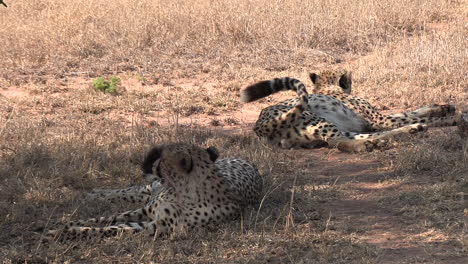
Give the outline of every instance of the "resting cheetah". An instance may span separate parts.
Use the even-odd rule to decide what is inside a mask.
[[[147,203],[143,208],[108,217],[93,218],[83,221],[77,221],[66,223],[62,228],[48,231],[46,237],[50,240],[54,239],[67,240],[81,238],[106,237],[115,235],[122,231],[133,233],[148,230],[155,235],[166,235],[178,230],[192,229],[226,221],[238,217],[247,206],[259,203],[262,186],[262,179],[254,165],[244,160],[237,158],[227,158],[218,160],[218,151],[212,147],[205,149],[194,145],[181,143],[172,143],[154,147],[147,155],[143,164],[143,171],[147,180],[153,181],[152,185],[139,188],[133,188],[111,191],[97,192],[93,195],[102,198],[108,197],[138,202],[138,198]],[[156,162],[156,174],[153,174],[153,166]],[[92,227],[99,224],[108,226]]]
[[[384,122],[378,122],[378,124],[388,124],[395,120],[405,121],[398,126],[390,126],[393,130],[366,134],[360,133],[374,130],[377,126],[362,114],[371,110],[364,108],[365,103],[370,106],[365,100],[350,95],[352,82],[350,73],[343,72],[338,74],[321,77],[315,74],[310,75],[313,81],[323,88],[328,86],[328,91],[342,95],[342,97],[335,97],[325,94],[315,94],[309,95],[303,83],[296,79],[285,77],[260,82],[250,86],[241,91],[241,102],[251,102],[283,90],[294,90],[298,94],[298,98],[288,100],[263,109],[253,129],[260,138],[265,138],[271,143],[283,148],[300,147],[310,147],[320,146],[326,143],[331,146],[335,146],[344,151],[354,152],[369,151],[385,145],[385,140],[399,134],[414,133],[425,129],[427,125],[445,125],[454,124],[454,117],[416,117],[431,112],[423,109],[403,117],[395,115],[388,119],[384,118]],[[349,98],[348,104],[352,104],[355,108],[350,107],[339,98]],[[375,113],[379,113],[372,107]],[[379,115],[377,121],[381,120]]]
[[[338,69],[336,70],[327,70],[323,71],[319,74],[313,73],[309,74],[310,78],[315,85],[314,94],[323,94],[336,99],[340,101],[350,109],[368,122],[371,131],[378,131],[392,129],[411,124],[421,123],[430,126],[450,126],[455,125],[460,116],[455,115],[455,107],[451,105],[439,105],[435,104],[431,106],[426,106],[410,112],[387,115],[381,113],[365,99],[351,95],[351,87],[352,81],[351,72],[344,69]],[[369,130],[350,130],[354,132],[366,132]]]

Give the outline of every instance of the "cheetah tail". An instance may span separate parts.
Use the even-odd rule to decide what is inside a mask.
[[[306,89],[303,83],[296,79],[288,77],[282,78],[277,78],[270,80],[265,80],[249,86],[241,91],[240,98],[242,102],[251,102],[268,96],[281,91],[291,90],[295,91],[300,95],[307,95]]]
[[[44,241],[51,241],[55,240],[62,241],[66,241],[78,239],[88,239],[109,237],[116,236],[121,232],[132,233],[137,233],[152,227],[153,222],[131,222],[127,223],[111,226],[101,227],[85,227],[77,226],[66,228],[62,230],[50,230],[45,234]]]

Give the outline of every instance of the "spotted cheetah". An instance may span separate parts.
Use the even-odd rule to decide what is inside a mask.
[[[230,220],[239,217],[245,207],[258,204],[262,190],[262,179],[255,165],[238,158],[217,159],[219,155],[216,149],[212,147],[205,149],[194,145],[182,143],[170,143],[155,147],[147,154],[142,167],[146,180],[152,182],[146,186],[117,190],[97,190],[92,196],[100,198],[120,199],[135,202],[146,202],[142,208],[108,217],[92,218],[87,220],[73,221],[65,224],[60,228],[49,230],[46,234],[47,240],[59,239],[64,240],[114,236],[120,232],[127,232],[134,233],[146,230],[150,231],[154,236],[167,235],[180,230],[189,230]],[[152,167],[156,162],[155,174]]]
[[[400,134],[415,133],[423,130],[429,125],[444,125],[453,124],[454,120],[449,117],[416,117],[431,112],[423,109],[408,115],[407,120],[391,130],[371,133],[362,133],[373,131],[377,126],[369,119],[340,100],[347,95],[349,99],[354,98],[354,106],[358,109],[365,100],[350,95],[352,83],[351,74],[347,72],[337,73],[328,77],[310,74],[312,81],[319,84],[323,91],[328,87],[328,91],[343,95],[337,98],[327,94],[313,94],[309,95],[303,83],[296,79],[287,77],[264,81],[249,86],[241,91],[241,102],[251,102],[283,90],[294,90],[297,94],[297,98],[287,100],[266,108],[262,110],[254,128],[255,133],[261,138],[267,139],[269,143],[285,148],[298,147],[315,147],[327,144],[343,151],[352,152],[371,151],[386,145],[386,140]],[[381,123],[386,124],[397,119],[401,120],[404,118],[395,115]]]
[[[401,127],[406,125],[420,123],[425,124],[429,127],[448,126],[453,126],[457,124],[457,120],[461,117],[455,114],[455,107],[451,105],[439,105],[435,104],[430,106],[426,106],[410,112],[387,115],[381,113],[365,99],[351,95],[352,76],[350,72],[344,69],[338,69],[334,70],[327,70],[323,71],[319,74],[310,72],[309,76],[315,87],[312,93],[326,95],[340,101],[350,109],[361,117],[365,119],[368,124],[371,131],[379,131],[392,129]],[[354,132],[367,132],[370,130],[350,130]]]

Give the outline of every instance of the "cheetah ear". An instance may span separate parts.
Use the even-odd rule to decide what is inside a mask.
[[[159,159],[160,159],[163,148],[164,150],[164,145],[160,145],[160,146],[153,147],[146,155],[141,167],[143,171],[144,174],[152,174],[153,172],[153,164]]]
[[[315,85],[318,79],[319,75],[315,73],[310,73],[309,76],[311,80]]]
[[[210,160],[214,162],[215,162],[218,157],[219,157],[219,153],[217,149],[214,147],[210,147],[205,150],[208,152],[208,153],[210,157]]]
[[[339,82],[339,86],[344,90],[349,91],[347,90],[351,91],[352,85],[352,74],[351,72],[347,72],[340,77]]]

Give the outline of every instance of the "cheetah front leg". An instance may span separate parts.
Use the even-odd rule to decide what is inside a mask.
[[[434,105],[425,106],[415,110],[402,113],[393,114],[389,115],[389,116],[393,118],[416,117],[422,118],[425,117],[442,117],[446,116],[453,115],[455,114],[456,110],[455,106],[448,104],[438,105],[440,104],[432,104]]]
[[[157,194],[164,187],[158,182],[156,181],[151,184],[140,186],[133,186],[128,188],[120,189],[93,189],[93,191],[87,194],[87,198],[109,201],[113,203],[119,201],[134,203],[138,203],[143,204],[148,202],[152,194]]]
[[[373,123],[373,127],[379,130],[386,130],[400,128],[407,126],[413,125],[417,125],[419,124],[428,127],[437,127],[456,126],[460,119],[460,114],[451,115],[440,117],[401,117],[383,116]]]
[[[386,146],[386,141],[378,138],[356,137],[360,134],[340,131],[334,124],[328,122],[323,118],[313,115],[304,115],[293,131],[287,139],[296,144],[301,146],[308,147],[323,146],[323,143],[327,143],[331,147],[336,147],[342,151],[349,152],[358,152],[369,151]],[[361,134],[363,135],[369,135],[367,134]]]

